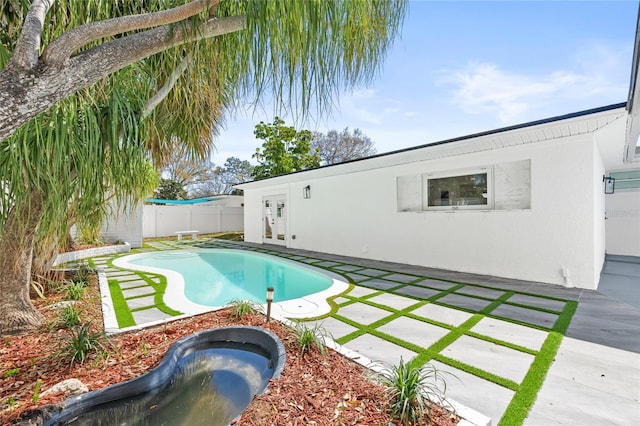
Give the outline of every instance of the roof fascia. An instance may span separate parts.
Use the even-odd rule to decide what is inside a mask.
[[[338,167],[353,163],[368,162],[379,158],[391,156],[429,148],[432,148],[448,144],[471,142],[478,139],[510,132],[525,131],[536,127],[540,127],[574,119],[588,118],[600,114],[612,112],[618,109],[624,109],[627,104],[625,102],[615,104],[549,118],[501,128],[426,144],[378,154],[371,156],[345,162],[303,170],[282,175],[244,183],[234,186],[235,188],[242,189],[274,185],[304,178],[295,176],[309,173],[334,167]]]
[[[637,82],[640,76],[640,8],[639,6],[636,29],[636,34],[632,62],[631,77],[627,105],[628,116],[627,123],[627,131],[625,143],[625,149],[623,161],[627,163],[636,161],[640,161],[640,156],[637,152],[637,145],[640,134],[640,87]]]

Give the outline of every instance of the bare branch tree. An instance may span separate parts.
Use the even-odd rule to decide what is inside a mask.
[[[334,130],[330,130],[326,135],[315,131],[311,145],[313,149],[318,149],[323,166],[357,159],[373,155],[376,153],[374,142],[368,137],[362,133],[360,129],[355,129],[352,134],[347,127],[341,132]]]

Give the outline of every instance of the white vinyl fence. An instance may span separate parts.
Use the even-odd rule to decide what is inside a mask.
[[[197,204],[190,205],[143,205],[143,238],[174,236],[176,231],[198,230],[202,233],[211,233],[237,231],[243,231],[244,225],[244,207],[237,207]]]

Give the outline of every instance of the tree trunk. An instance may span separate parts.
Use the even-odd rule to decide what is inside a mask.
[[[61,241],[56,237],[48,236],[41,241],[38,241],[34,248],[34,254],[32,262],[32,276],[37,277],[42,277],[47,275],[50,270],[60,251],[61,245]],[[66,245],[66,236],[64,242]]]
[[[42,213],[42,195],[34,189],[31,194],[31,202],[28,209],[17,209],[13,207],[9,212],[0,241],[1,250],[0,255],[0,335],[15,334],[36,328],[43,322],[43,317],[35,308],[30,299],[32,257],[35,243],[35,237]]]
[[[116,39],[82,52],[70,58],[62,64],[51,64],[40,58],[34,66],[26,69],[12,63],[0,72],[0,140],[4,140],[12,134],[22,125],[61,100],[83,88],[90,86],[110,74],[140,60],[175,46],[205,38],[209,38],[241,30],[246,26],[245,16],[234,16],[217,19],[210,19],[196,28],[186,25],[166,25]]]

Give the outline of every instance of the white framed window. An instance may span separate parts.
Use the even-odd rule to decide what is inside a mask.
[[[442,174],[429,174],[423,175],[424,182],[423,186],[425,193],[423,200],[423,210],[491,209],[493,205],[492,174],[491,168],[481,168],[481,169],[458,171],[454,173],[450,172]]]
[[[397,176],[397,202],[398,212],[478,210],[522,210],[531,208],[531,161],[527,159],[472,168],[430,173]]]
[[[608,176],[615,179],[615,191],[626,189],[640,189],[640,169],[636,169],[634,170],[630,170],[610,172]]]

